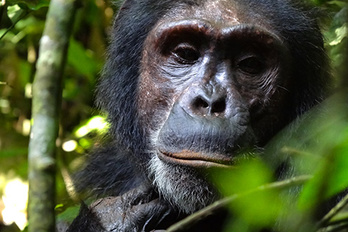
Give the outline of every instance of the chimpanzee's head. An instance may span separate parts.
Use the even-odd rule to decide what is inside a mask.
[[[113,136],[125,147],[131,150],[136,159],[137,165],[145,171],[158,189],[160,194],[186,213],[192,212],[212,202],[216,196],[215,192],[199,170],[210,167],[221,167],[233,165],[242,149],[261,147],[282,128],[299,115],[310,108],[322,99],[328,80],[326,61],[321,34],[315,22],[306,11],[295,7],[288,1],[256,0],[204,0],[154,1],[126,1],[115,22],[112,41],[103,79],[98,90],[99,103],[108,112]]]

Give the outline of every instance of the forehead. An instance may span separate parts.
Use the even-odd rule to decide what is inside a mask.
[[[198,5],[186,5],[182,4],[171,10],[167,12],[165,16],[159,21],[159,25],[162,22],[166,22],[174,20],[197,19],[208,21],[212,26],[217,27],[230,27],[235,25],[244,24],[255,25],[265,27],[263,28],[271,29],[271,27],[267,21],[266,18],[261,16],[261,14],[254,13],[250,6],[245,6],[237,2],[242,2],[244,1],[221,0],[207,0]]]

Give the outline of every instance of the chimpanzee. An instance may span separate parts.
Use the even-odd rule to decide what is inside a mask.
[[[83,170],[77,174],[76,185],[78,190],[88,190],[94,194],[105,197],[88,207],[83,205],[80,214],[71,225],[69,231],[148,231],[166,228],[176,221],[212,203],[219,197],[219,193],[205,177],[204,170],[211,167],[224,167],[234,165],[241,150],[262,148],[272,137],[289,123],[322,100],[326,95],[329,82],[328,62],[323,47],[323,39],[317,24],[314,10],[305,7],[294,1],[284,0],[126,0],[121,7],[114,23],[106,64],[97,91],[97,104],[107,112],[110,124],[109,141],[94,152]]]

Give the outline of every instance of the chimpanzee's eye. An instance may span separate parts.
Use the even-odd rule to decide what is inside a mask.
[[[199,59],[200,55],[196,48],[190,45],[186,44],[180,44],[176,47],[175,47],[171,53],[174,55],[176,61],[183,64],[192,64],[196,62]]]
[[[237,68],[243,72],[249,74],[255,75],[260,73],[264,70],[265,66],[265,65],[258,57],[250,56],[252,57],[248,57],[241,60],[237,63]]]

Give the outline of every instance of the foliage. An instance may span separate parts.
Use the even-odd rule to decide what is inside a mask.
[[[27,171],[28,137],[30,128],[31,108],[31,89],[37,56],[39,43],[46,19],[48,0],[36,0],[32,1],[18,0],[8,0],[0,2],[0,122],[0,161],[1,165],[0,174],[0,196],[7,183],[11,183],[12,179],[20,176],[23,180],[27,180]],[[73,35],[71,39],[68,54],[67,65],[65,69],[63,97],[59,137],[57,143],[59,149],[57,181],[57,202],[64,205],[56,208],[57,212],[63,211],[66,207],[72,204],[66,184],[70,181],[68,173],[74,168],[81,158],[91,147],[106,125],[93,107],[94,87],[103,63],[108,31],[114,10],[109,3],[102,0],[88,0],[78,9]],[[0,213],[6,207],[0,198]],[[75,146],[72,150],[68,142],[75,141]],[[4,223],[0,215],[0,227]]]
[[[347,226],[348,219],[345,215],[347,210],[344,205],[348,203],[345,199],[343,208],[336,211],[325,219],[322,209],[327,201],[334,199],[336,195],[340,193],[348,187],[348,173],[346,169],[348,162],[348,113],[346,105],[347,93],[338,93],[329,99],[322,105],[308,113],[305,117],[291,125],[269,144],[263,155],[268,157],[268,159],[249,161],[243,171],[231,172],[216,180],[224,182],[232,179],[234,184],[226,190],[227,196],[238,195],[237,199],[230,203],[230,207],[235,217],[226,231],[258,231],[262,228],[273,226],[276,221],[277,230],[284,231],[316,231],[337,224],[337,220],[331,217],[340,217],[340,222]],[[300,182],[297,186],[281,186],[284,188],[267,188],[274,180],[270,174],[275,172],[274,168],[278,167],[280,163],[291,163],[291,171],[294,181],[308,176],[308,181],[304,184]],[[290,176],[284,176],[283,180],[287,180]],[[289,133],[293,136],[289,139]],[[345,195],[341,194],[340,199]],[[263,185],[267,187],[259,188]]]
[[[348,228],[348,196],[344,196],[348,185],[348,110],[347,106],[348,88],[346,77],[348,57],[347,53],[348,45],[348,3],[341,1],[313,1],[317,4],[327,9],[332,20],[323,18],[323,22],[329,22],[327,30],[323,32],[327,39],[326,44],[332,63],[336,93],[322,104],[288,127],[269,143],[262,155],[269,158],[261,160],[257,159],[248,162],[244,168],[239,168],[234,172],[223,173],[219,172],[214,175],[218,184],[224,186],[222,190],[228,198],[231,211],[234,216],[226,227],[226,231],[240,231],[245,232],[254,231],[275,226],[278,231],[341,231]],[[280,164],[286,164],[291,166],[291,174],[283,177],[285,181],[290,175],[294,176],[295,181],[305,176],[310,177],[306,184],[300,183],[296,187],[276,188],[269,188],[274,180],[270,174],[279,171],[274,169]],[[342,199],[340,203],[326,215],[324,215],[325,204],[329,202],[334,203],[336,199]],[[233,183],[228,189],[223,183]]]

